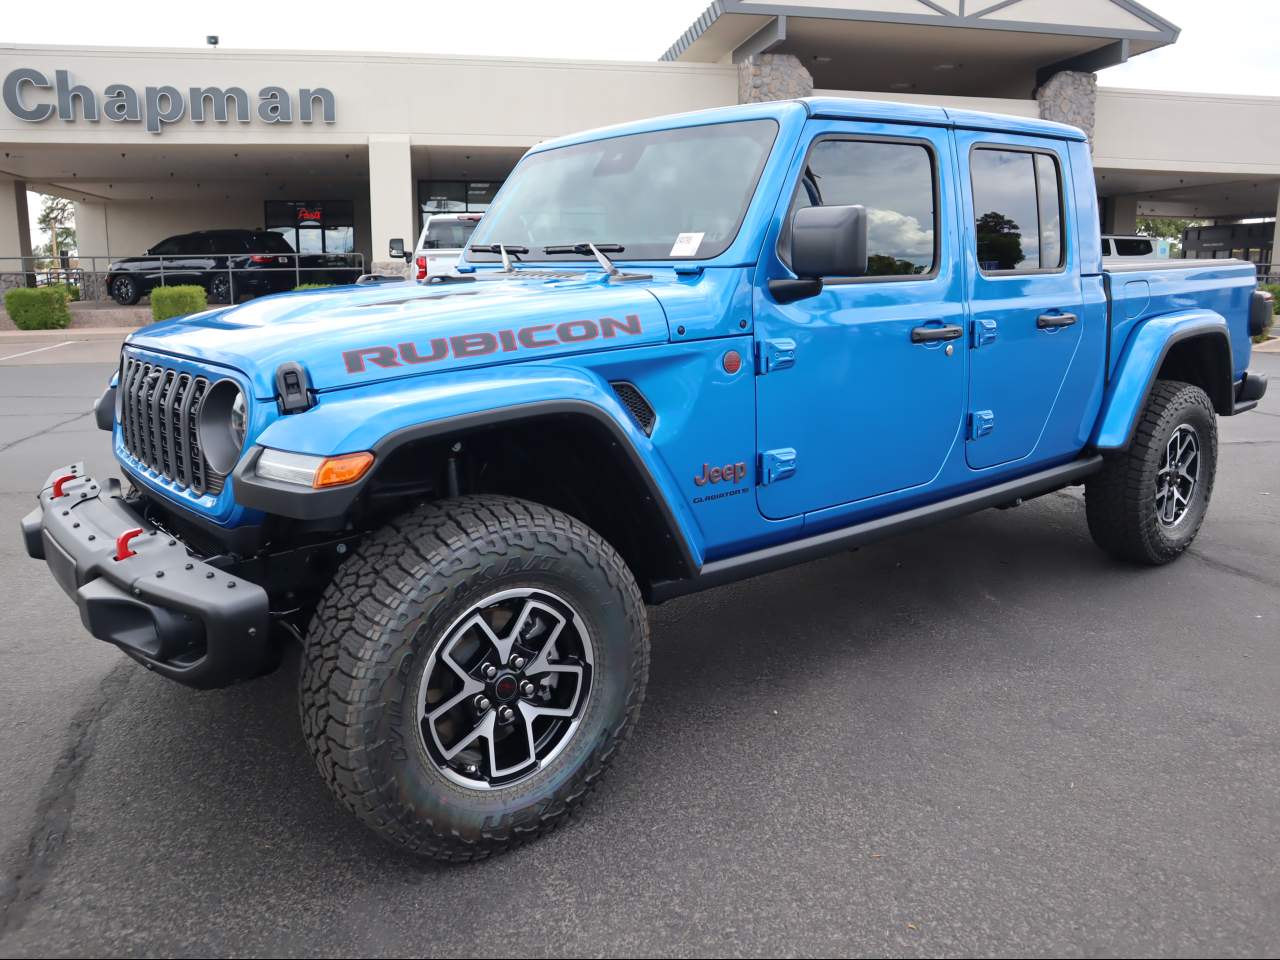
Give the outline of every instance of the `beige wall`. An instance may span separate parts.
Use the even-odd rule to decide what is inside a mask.
[[[1028,99],[958,97],[866,91],[815,90],[814,96],[855,98],[950,108],[991,112],[1034,118],[1039,118],[1039,107],[1037,101]]]
[[[1094,143],[1094,162],[1097,167],[1123,169],[1280,176],[1280,98],[1098,88]]]
[[[25,122],[0,108],[0,141],[117,143],[161,140],[172,143],[225,142],[230,138],[249,143],[366,143],[370,135],[410,134],[414,144],[523,145],[588,127],[736,102],[736,69],[732,66],[684,63],[539,60],[325,52],[131,49],[0,45],[4,74],[19,66],[40,69],[52,82],[55,69],[69,69],[72,82],[89,86],[100,99],[108,83],[127,83],[141,93],[146,86],[241,86],[255,98],[260,87],[281,85],[297,96],[298,87],[328,87],[335,95],[337,123],[298,123],[285,124],[247,123],[192,123],[189,114],[157,136],[138,123],[63,121]],[[28,91],[25,102],[52,102],[52,91]]]

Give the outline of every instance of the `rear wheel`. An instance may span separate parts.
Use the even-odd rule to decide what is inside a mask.
[[[1116,558],[1152,565],[1167,563],[1181,554],[1194,540],[1206,514],[1215,477],[1217,445],[1216,419],[1212,404],[1202,389],[1187,383],[1161,380],[1155,385],[1128,449],[1111,456],[1103,469],[1086,483],[1086,511],[1091,535],[1098,545]]]
[[[548,832],[565,819],[600,776],[638,717],[648,670],[648,630],[643,602],[629,569],[606,541],[571,517],[539,505],[504,497],[464,497],[418,508],[372,535],[341,568],[317,608],[306,642],[299,690],[303,731],[324,777],[337,797],[366,824],[399,846],[442,860],[476,860]]]
[[[136,304],[141,296],[141,289],[136,280],[132,277],[126,275],[113,278],[110,287],[110,293],[113,299],[121,305],[130,306]]]

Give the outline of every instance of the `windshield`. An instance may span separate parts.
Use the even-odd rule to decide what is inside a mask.
[[[445,219],[441,220],[432,219],[428,224],[423,244],[423,249],[460,249],[465,247],[478,224],[478,220]]]
[[[622,245],[621,260],[707,259],[722,253],[735,238],[778,129],[775,120],[765,119],[673,129],[612,138],[549,150],[526,157],[504,188],[495,207],[488,212],[474,242],[528,247],[529,259],[582,259],[581,254],[544,255],[545,246],[588,243]],[[496,255],[468,253],[469,261],[494,262]]]

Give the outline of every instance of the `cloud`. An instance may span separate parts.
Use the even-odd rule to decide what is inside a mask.
[[[868,212],[868,238],[869,252],[873,254],[883,254],[905,259],[931,255],[934,247],[932,230],[923,228],[915,217],[890,210],[871,208]]]

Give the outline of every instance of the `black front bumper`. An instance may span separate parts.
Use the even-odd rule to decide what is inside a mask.
[[[27,554],[46,561],[54,578],[77,604],[83,623],[93,636],[114,644],[155,672],[184,684],[201,689],[221,687],[268,672],[275,665],[277,650],[271,638],[268,596],[262,588],[192,555],[182,542],[150,524],[120,497],[105,495],[97,482],[84,474],[82,463],[54,470],[38,496],[39,505],[21,521]],[[120,534],[136,527],[144,531],[127,545],[136,554],[117,561],[116,541]],[[54,480],[71,473],[76,478],[63,484],[61,497],[52,497]]]

